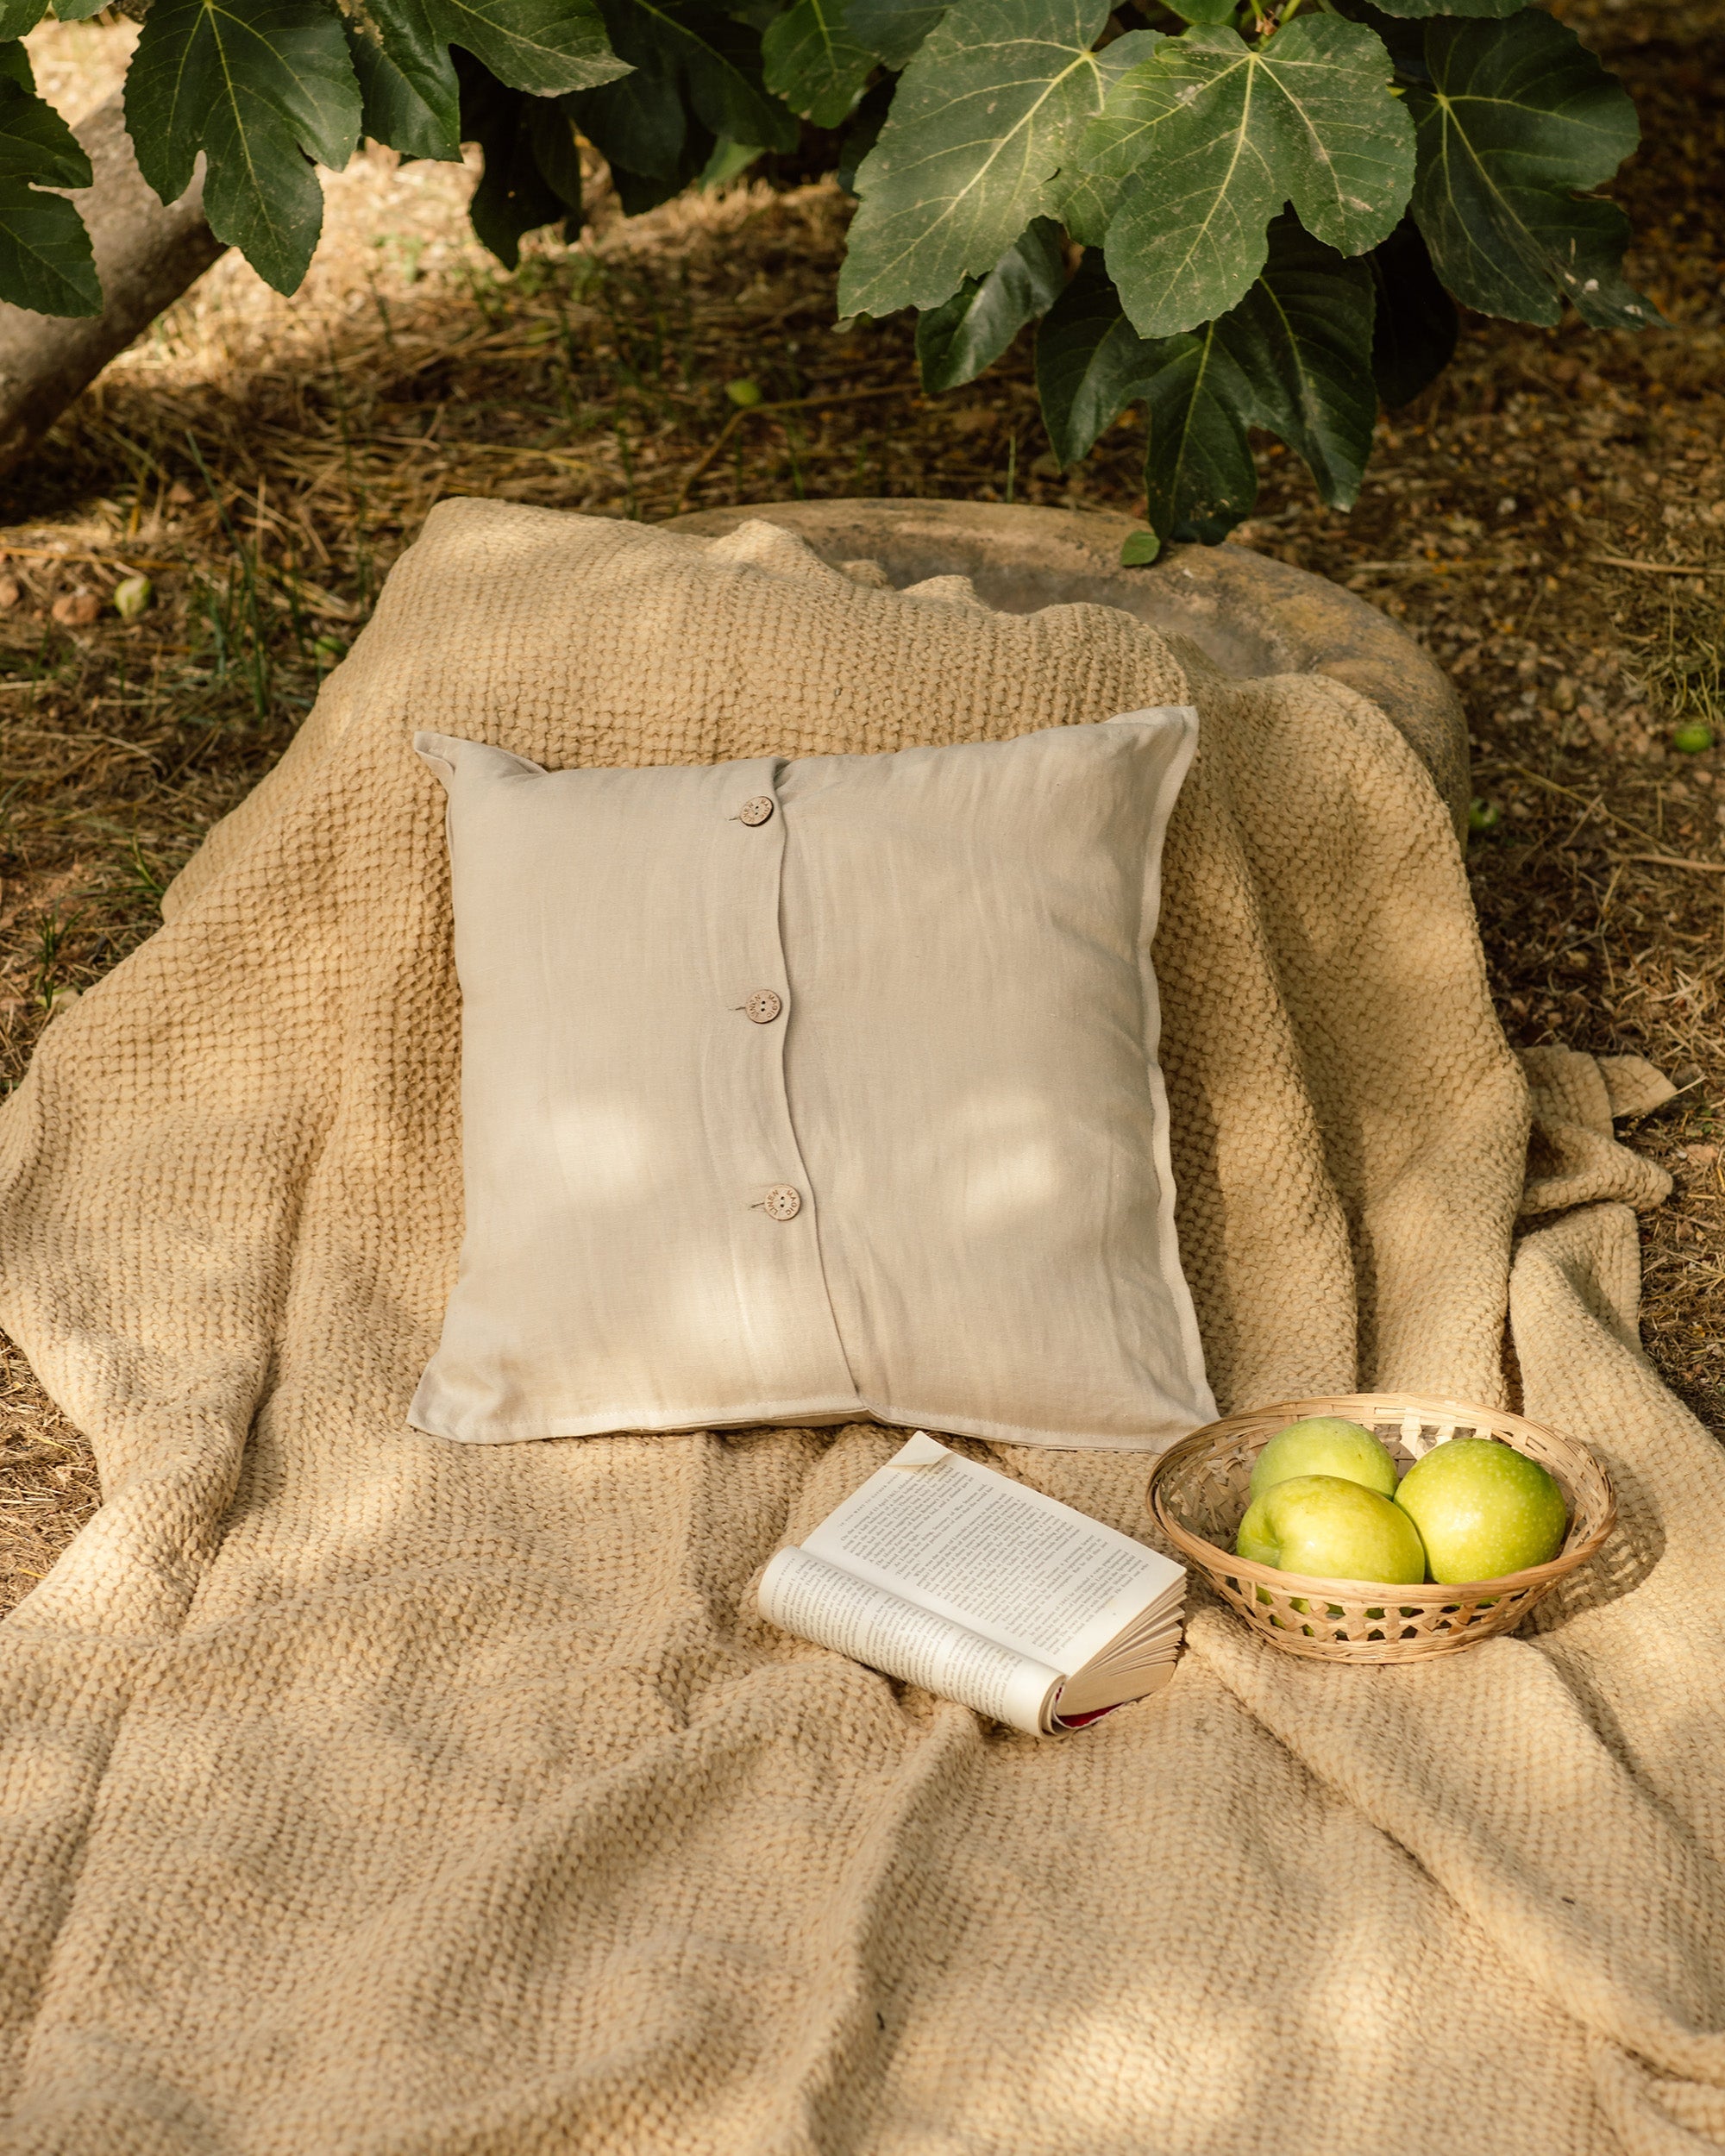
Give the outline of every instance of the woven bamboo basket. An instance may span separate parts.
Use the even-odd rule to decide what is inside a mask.
[[[1452,1401],[1396,1394],[1375,1394],[1291,1401],[1206,1426],[1177,1444],[1157,1463],[1147,1493],[1150,1509],[1175,1548],[1246,1621],[1289,1653],[1351,1664],[1399,1663],[1448,1653],[1515,1628],[1543,1595],[1595,1555],[1615,1524],[1616,1499],[1605,1469],[1585,1447],[1567,1436],[1513,1414]],[[1458,1584],[1411,1586],[1308,1577],[1246,1562],[1232,1553],[1256,1457],[1272,1436],[1295,1420],[1318,1415],[1342,1416],[1373,1430],[1403,1472],[1433,1446],[1458,1437],[1502,1440],[1543,1464],[1561,1487],[1571,1516],[1559,1554],[1543,1565],[1495,1579]]]

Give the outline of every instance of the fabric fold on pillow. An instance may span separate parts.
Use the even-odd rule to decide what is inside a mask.
[[[414,1427],[467,1442],[875,1418],[999,1441],[1155,1451],[1214,1413],[1192,1302],[1179,1265],[1152,943],[1164,834],[1196,743],[1196,711],[1179,705],[994,743],[703,766],[549,771],[484,743],[421,732],[414,745],[447,787],[461,1019],[466,1234],[441,1340],[409,1412]]]

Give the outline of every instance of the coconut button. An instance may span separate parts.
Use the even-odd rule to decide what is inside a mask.
[[[775,812],[775,803],[773,798],[765,794],[750,797],[743,802],[738,813],[742,822],[748,826],[759,826],[770,819]]]
[[[764,1209],[772,1219],[781,1221],[788,1221],[795,1218],[800,1210],[802,1201],[799,1192],[793,1187],[786,1185],[773,1186],[768,1192],[764,1200]]]
[[[783,1008],[781,998],[772,989],[762,989],[751,993],[743,1007],[749,1018],[758,1025],[770,1024],[779,1017]]]

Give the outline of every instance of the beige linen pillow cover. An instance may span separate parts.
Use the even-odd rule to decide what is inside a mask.
[[[447,786],[462,1032],[465,1239],[441,1340],[409,1412],[421,1431],[475,1442],[873,1417],[988,1439],[1152,1451],[1215,1413],[1178,1254],[1151,950],[1164,831],[1196,742],[1196,711],[1179,705],[994,743],[705,766],[551,771],[499,748],[421,732],[414,745]]]

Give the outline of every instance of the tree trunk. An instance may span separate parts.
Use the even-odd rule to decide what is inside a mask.
[[[140,174],[124,124],[122,96],[116,93],[73,131],[92,161],[93,185],[72,194],[90,231],[106,304],[99,317],[50,317],[0,302],[0,475],[14,468],[85,386],[226,251],[205,222],[202,209],[202,161],[191,185],[177,203],[165,208]]]

